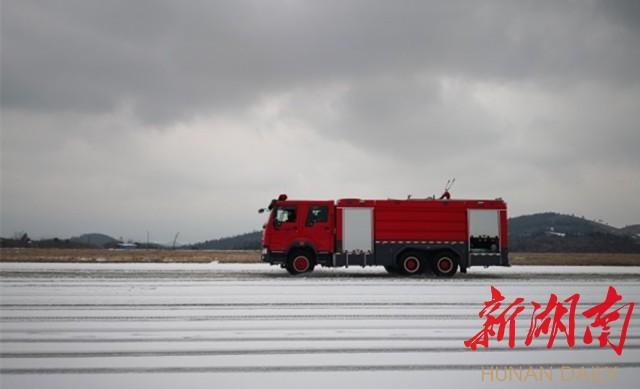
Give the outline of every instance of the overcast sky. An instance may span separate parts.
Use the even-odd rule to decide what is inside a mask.
[[[636,1],[284,1],[43,1],[3,0],[1,4],[1,236],[11,236],[17,231],[26,231],[34,238],[100,232],[127,238],[169,241],[177,231],[184,243],[260,229],[264,217],[255,212],[280,192],[293,198],[394,197],[439,195],[448,178],[456,177],[453,197],[504,197],[512,216],[545,211],[582,215],[618,226],[640,222],[640,2]]]

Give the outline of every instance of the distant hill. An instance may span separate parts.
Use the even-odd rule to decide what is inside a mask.
[[[26,233],[21,238],[0,238],[0,247],[9,248],[25,248],[29,247],[34,248],[59,248],[72,249],[89,248],[94,247],[83,243],[66,239],[55,238],[35,240],[31,240]]]
[[[620,231],[627,235],[636,236],[640,237],[640,224],[634,224],[636,225],[631,225],[621,228]]]
[[[237,250],[260,249],[261,236],[262,232],[260,230],[234,236],[211,240],[186,246],[187,247],[193,249],[207,249],[230,250]]]
[[[120,248],[124,247],[129,248],[152,249],[161,249],[169,247],[161,244],[150,242],[149,243],[143,242],[129,242],[125,243],[108,235],[99,233],[88,233],[70,239],[71,242],[89,247],[100,248]]]
[[[120,241],[108,235],[99,233],[87,233],[76,237],[72,237],[69,241],[92,247],[102,248],[111,247],[115,247]]]
[[[640,228],[639,224],[622,228],[618,228],[584,218],[574,216],[548,212],[544,213],[515,217],[509,220],[509,243],[510,251],[555,252],[595,252],[636,253],[640,252],[640,237],[635,234]]]
[[[580,217],[550,212],[521,216],[509,219],[509,232],[511,236],[528,236],[543,233],[552,230],[556,230],[563,233],[574,234],[605,233],[619,234],[624,235],[621,230],[611,226]]]
[[[0,238],[0,247],[22,247],[45,248],[66,248],[70,249],[75,248],[117,248],[120,241],[107,235],[98,233],[93,233],[85,234],[67,239],[58,237],[35,240],[30,239],[25,232],[20,238]]]

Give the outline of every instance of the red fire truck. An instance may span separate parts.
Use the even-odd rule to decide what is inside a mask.
[[[451,277],[459,270],[464,273],[470,266],[509,266],[507,242],[507,206],[502,199],[486,200],[452,199],[446,190],[442,198],[387,200],[357,199],[342,199],[335,201],[289,200],[286,195],[281,195],[270,203],[268,222],[263,226],[262,247],[262,261],[280,265],[293,275],[311,272],[316,265],[331,267],[366,266],[384,266],[389,273],[403,275],[413,275],[428,271],[442,277]]]

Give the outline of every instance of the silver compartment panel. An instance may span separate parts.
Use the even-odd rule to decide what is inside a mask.
[[[356,251],[373,252],[373,208],[343,208],[343,250],[350,252]]]

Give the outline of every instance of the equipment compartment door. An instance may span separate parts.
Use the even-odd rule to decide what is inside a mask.
[[[500,254],[500,245],[499,239],[500,235],[499,210],[468,210],[469,241],[469,250],[470,254]]]
[[[373,208],[363,208],[353,207],[353,208],[343,208],[343,250],[349,252],[356,252],[368,254],[373,253]]]

